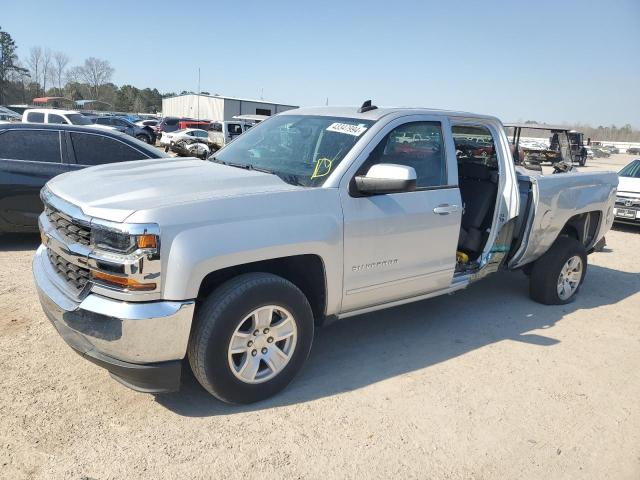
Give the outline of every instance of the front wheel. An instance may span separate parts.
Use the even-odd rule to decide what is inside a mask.
[[[535,262],[531,271],[530,282],[530,297],[541,304],[554,305],[566,304],[574,300],[586,275],[587,267],[587,256],[584,246],[576,239],[562,236],[558,238],[549,250]]]
[[[151,142],[150,138],[146,135],[140,134],[136,136],[137,139],[145,143],[150,144]]]
[[[204,388],[220,400],[230,403],[251,403],[265,399],[275,394],[287,386],[299,371],[307,358],[312,344],[314,324],[312,310],[306,297],[295,285],[283,278],[268,273],[249,273],[231,279],[218,288],[199,306],[195,318],[195,323],[188,349],[189,362],[195,376]]]

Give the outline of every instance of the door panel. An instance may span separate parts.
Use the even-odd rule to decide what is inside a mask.
[[[345,258],[343,312],[444,289],[450,286],[455,266],[455,257],[461,219],[460,194],[457,187],[359,198],[350,197],[348,191],[342,197],[344,217],[344,254]],[[458,206],[447,214],[438,214],[433,211],[441,205]]]
[[[344,222],[344,288],[342,312],[349,311],[446,289],[451,285],[455,267],[455,258],[460,229],[462,208],[459,187],[450,179],[455,178],[455,155],[451,147],[451,139],[448,122],[426,116],[412,116],[390,122],[362,153],[361,157],[345,178],[351,188],[341,188]],[[378,163],[398,164],[414,168],[417,176],[417,189],[411,192],[360,197],[354,190],[352,178],[356,175],[365,175],[371,166]]]

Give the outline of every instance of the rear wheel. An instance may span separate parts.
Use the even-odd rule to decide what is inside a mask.
[[[188,351],[188,358],[194,374],[203,387],[220,400],[231,403],[251,403],[270,397],[287,386],[301,368],[309,353],[313,337],[313,315],[307,298],[294,284],[280,277],[265,273],[252,273],[239,276],[227,282],[213,292],[198,309]]]
[[[531,271],[530,282],[530,297],[539,303],[551,305],[565,304],[574,300],[586,275],[587,265],[587,256],[583,245],[576,239],[562,236],[558,238],[551,248],[535,262]]]

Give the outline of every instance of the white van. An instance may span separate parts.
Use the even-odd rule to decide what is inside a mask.
[[[224,147],[225,145],[250,128],[252,124],[242,121],[215,121],[210,124],[208,135],[210,141],[216,149]]]
[[[116,130],[113,127],[94,124],[89,118],[76,111],[70,110],[63,110],[47,108],[40,109],[28,109],[23,112],[22,119],[22,123],[36,123],[59,124],[66,124],[100,128],[105,129]]]

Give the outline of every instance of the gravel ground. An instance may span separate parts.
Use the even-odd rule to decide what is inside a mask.
[[[519,272],[496,274],[459,293],[339,322],[318,331],[310,360],[300,376],[286,391],[265,403],[234,408],[215,401],[187,374],[181,393],[154,396],[132,392],[109,378],[105,371],[81,359],[67,347],[41,312],[31,277],[30,261],[38,240],[36,236],[5,236],[0,239],[0,457],[0,478],[80,479],[163,478],[523,478],[640,479],[640,247],[640,228],[617,227],[607,236],[608,248],[591,256],[589,271],[579,298],[569,306],[540,306],[527,298],[527,278]],[[618,170],[631,157],[620,155],[596,163]]]

